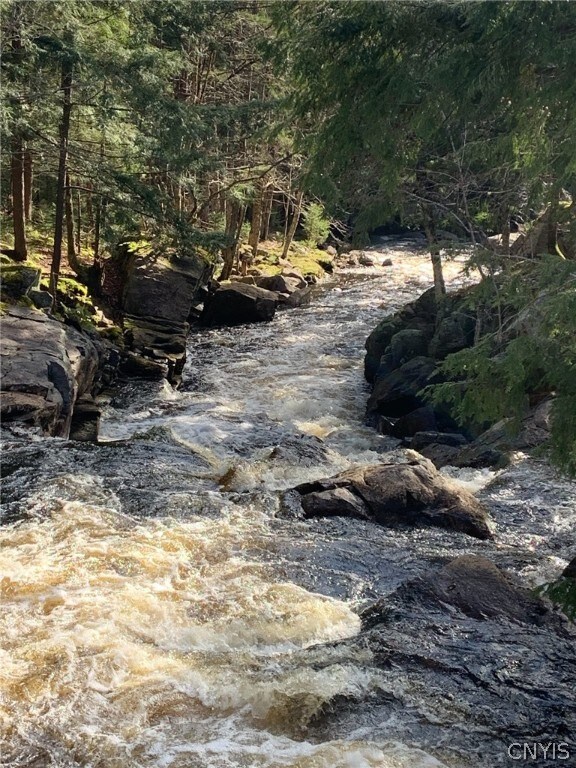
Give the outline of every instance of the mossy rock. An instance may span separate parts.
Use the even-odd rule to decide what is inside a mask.
[[[544,585],[537,590],[538,593],[546,597],[556,606],[572,621],[576,621],[576,578],[562,577],[556,581]]]
[[[15,265],[7,266],[3,264],[0,267],[1,290],[3,298],[19,299],[26,296],[28,292],[31,288],[39,283],[41,273],[39,269],[33,267],[22,265]]]

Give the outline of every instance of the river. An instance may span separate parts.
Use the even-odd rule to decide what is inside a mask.
[[[166,383],[130,382],[108,398],[99,445],[5,435],[4,525],[0,530],[0,696],[1,766],[109,768],[465,768],[509,765],[508,744],[526,741],[572,742],[576,761],[574,688],[576,669],[575,641],[540,628],[477,620],[399,603],[394,592],[419,574],[460,554],[480,553],[517,573],[530,587],[556,577],[573,553],[576,514],[576,485],[556,476],[545,463],[522,456],[505,472],[461,470],[450,473],[480,493],[498,526],[495,543],[441,530],[385,530],[366,522],[340,519],[302,520],[281,514],[281,492],[297,484],[399,454],[395,444],[362,424],[368,390],[362,376],[363,341],[383,314],[393,312],[431,285],[430,264],[409,245],[395,244],[381,254],[393,257],[393,267],[347,270],[321,289],[310,307],[281,312],[271,324],[193,332],[181,390],[174,391]],[[390,596],[391,620],[377,635],[362,633],[358,610],[382,596]],[[460,262],[447,266],[453,287],[464,282]]]

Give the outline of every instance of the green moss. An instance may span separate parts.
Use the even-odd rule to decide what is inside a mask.
[[[541,595],[545,596],[556,606],[561,609],[566,616],[574,622],[576,619],[576,579],[570,578],[561,578],[556,581],[542,586],[536,591]]]

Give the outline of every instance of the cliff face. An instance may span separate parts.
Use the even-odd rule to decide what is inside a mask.
[[[25,425],[39,428],[44,434],[62,437],[69,437],[75,409],[80,399],[91,394],[99,364],[99,354],[95,345],[88,336],[51,318],[39,311],[11,305],[2,319],[1,362],[0,388],[1,392],[0,414],[3,422],[19,422]]]

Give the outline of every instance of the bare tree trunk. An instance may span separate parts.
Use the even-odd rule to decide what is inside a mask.
[[[71,97],[73,77],[73,62],[67,57],[62,61],[61,78],[61,89],[63,93],[63,100],[62,115],[60,125],[59,160],[57,184],[56,213],[55,218],[54,241],[50,280],[50,285],[53,298],[53,308],[56,304],[57,286],[61,263],[61,255],[63,235],[65,195],[69,132],[71,111]]]
[[[262,216],[261,239],[265,241],[268,240],[270,231],[270,224],[274,193],[274,188],[272,184],[269,184],[265,190]]]
[[[253,258],[256,258],[259,241],[262,222],[264,188],[261,181],[256,188],[256,195],[253,201],[252,208],[251,227],[248,239],[249,244],[252,249]]]
[[[442,267],[441,254],[441,249],[437,239],[433,214],[429,209],[424,210],[423,225],[428,244],[433,270],[434,285],[436,301],[439,307],[446,293],[446,290]]]
[[[32,197],[33,175],[33,160],[31,151],[27,148],[24,152],[24,214],[26,223],[30,222],[32,215]]]
[[[25,223],[24,184],[24,157],[23,142],[21,136],[17,135],[12,138],[11,157],[11,188],[12,194],[14,246],[14,258],[18,261],[25,261],[27,257],[27,247]]]
[[[82,256],[81,255],[82,237],[82,206],[81,195],[80,190],[77,190],[76,201],[76,215],[77,225],[76,236],[76,246],[78,257]]]
[[[296,231],[300,218],[302,207],[303,195],[303,191],[299,190],[297,193],[294,208],[293,216],[287,231],[283,246],[282,258],[286,259]]]
[[[65,218],[67,238],[67,259],[70,267],[77,276],[84,277],[84,271],[78,257],[76,249],[75,229],[74,224],[72,197],[70,186],[70,179],[68,173],[66,173],[65,180]]]
[[[21,133],[17,130],[11,141],[11,169],[10,176],[12,197],[14,246],[14,258],[18,261],[25,261],[27,257],[27,247],[25,221],[24,166],[24,145]],[[11,47],[15,59],[22,59],[24,54],[21,36],[21,20],[22,6],[15,4],[13,11],[14,32]],[[20,105],[16,98],[14,106],[17,115],[20,110]]]
[[[219,278],[220,281],[229,279],[233,268],[237,245],[235,237],[237,229],[237,222],[240,210],[240,206],[236,201],[228,200],[226,203],[226,226],[225,231],[226,235],[229,240],[229,245],[223,249],[222,253],[224,262]]]

